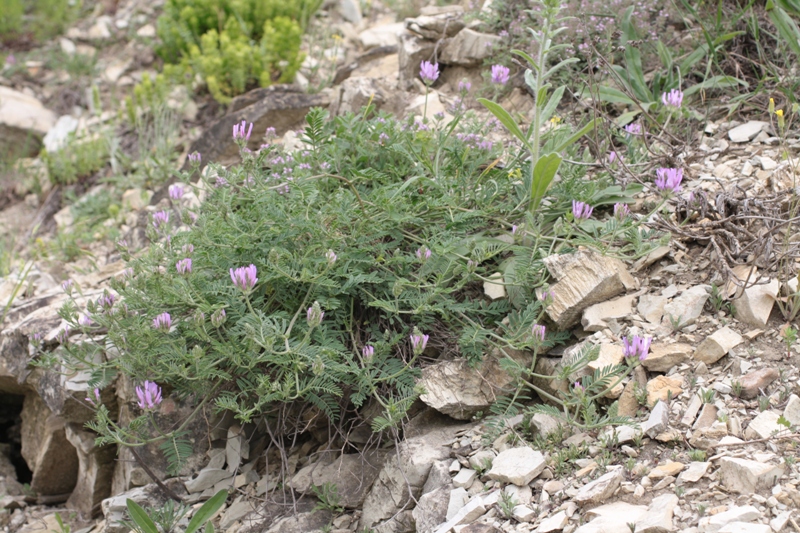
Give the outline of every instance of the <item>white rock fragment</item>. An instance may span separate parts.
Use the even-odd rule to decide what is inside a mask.
[[[738,333],[727,327],[723,327],[705,339],[696,349],[693,358],[696,361],[700,361],[709,364],[714,363],[726,355],[733,348],[741,343],[743,339]]]
[[[794,394],[792,394],[789,398],[788,402],[783,412],[784,418],[789,421],[792,426],[800,426],[800,397]]]
[[[539,475],[544,469],[546,464],[543,454],[526,446],[526,447],[511,448],[498,454],[493,461],[491,470],[487,473],[490,479],[504,483],[510,483],[521,486],[526,485]]]
[[[761,133],[768,124],[762,121],[748,121],[748,122],[732,129],[728,132],[728,136],[731,141],[737,143],[744,143],[752,140],[760,133]]]
[[[574,533],[626,533],[631,532],[627,524],[636,522],[647,512],[647,507],[642,505],[634,505],[623,502],[616,502],[609,504],[600,506],[590,510],[585,514],[589,517],[595,517],[594,519],[576,529]]]
[[[697,319],[701,314],[704,306],[709,297],[709,292],[710,286],[706,285],[698,285],[683,292],[664,307],[664,317],[661,322],[666,325],[671,326],[676,329],[680,329],[688,325],[694,324]]]
[[[728,524],[719,530],[718,533],[772,533],[772,530],[770,526],[765,524],[758,524],[743,522],[734,522]]]
[[[564,510],[557,513],[541,521],[535,533],[551,533],[563,530],[569,522],[569,518]]]
[[[711,462],[700,462],[694,461],[689,464],[687,469],[680,473],[676,482],[676,484],[681,485],[687,483],[694,483],[700,480],[707,472],[711,465]]]
[[[713,533],[718,531],[727,524],[735,522],[751,522],[760,518],[761,514],[757,508],[751,505],[745,506],[734,506],[726,511],[710,516],[702,518],[699,522],[698,527],[701,532],[708,533]]]
[[[749,494],[763,488],[771,488],[784,473],[784,465],[774,465],[746,459],[729,457],[722,457],[720,461],[720,468],[717,473],[720,480],[727,490],[744,494]]]
[[[530,522],[534,520],[537,516],[536,512],[532,509],[526,505],[516,505],[512,511],[513,518],[519,522]]]
[[[484,281],[483,286],[485,295],[494,300],[504,298],[507,296],[505,287],[503,284],[503,276],[501,272],[496,272],[489,277],[488,279],[493,281]]]
[[[752,420],[746,429],[744,434],[746,439],[751,440],[767,438],[773,435],[783,432],[787,432],[788,428],[778,423],[780,415],[773,411],[762,411],[757,417]]]
[[[666,403],[659,401],[653,408],[647,421],[642,426],[642,431],[651,438],[655,438],[659,434],[667,430],[669,426],[669,410]]]
[[[734,299],[733,303],[737,319],[754,327],[765,328],[774,303],[780,287],[780,282],[776,279],[764,284],[755,285],[744,290],[744,294],[739,298]]]
[[[453,485],[457,488],[462,488],[467,489],[473,482],[477,478],[477,473],[475,470],[464,468],[453,478]]]
[[[623,318],[631,315],[635,296],[629,295],[592,305],[585,310],[581,321],[582,326],[585,331],[593,332],[600,331],[608,327],[608,320]]]
[[[635,524],[635,533],[667,533],[675,530],[673,523],[673,514],[679,500],[675,494],[664,494],[653,499],[646,512]]]
[[[611,497],[619,486],[623,478],[623,473],[621,467],[607,473],[595,480],[582,487],[574,497],[574,501],[580,505],[600,503]]]
[[[456,488],[450,492],[449,502],[446,514],[446,520],[450,520],[454,516],[465,506],[469,499],[469,493],[463,488]]]

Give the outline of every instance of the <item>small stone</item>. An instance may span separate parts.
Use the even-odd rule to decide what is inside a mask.
[[[707,338],[697,347],[693,356],[694,360],[710,364],[714,363],[727,354],[731,349],[740,344],[743,340],[739,334],[727,327],[723,327]]]
[[[692,426],[699,411],[702,406],[704,405],[699,395],[695,394],[692,397],[688,406],[681,419],[681,424],[685,426]]]
[[[709,294],[710,286],[706,285],[698,285],[683,292],[664,307],[664,318],[661,323],[679,330],[688,325],[694,324],[698,317],[702,314],[703,308],[710,295]]]
[[[623,318],[632,315],[633,303],[635,296],[629,295],[593,305],[584,310],[581,324],[584,330],[591,332],[601,331],[608,327],[608,321]]]
[[[456,488],[450,492],[449,500],[446,515],[446,520],[450,520],[454,516],[465,506],[469,499],[469,493],[463,488]]]
[[[201,492],[212,487],[219,482],[233,477],[232,473],[222,469],[207,469],[201,470],[196,478],[185,482],[186,490],[191,494]]]
[[[574,533],[629,533],[630,531],[628,524],[637,522],[647,511],[647,506],[641,505],[634,505],[623,502],[615,502],[594,508],[586,512],[587,517],[595,517],[594,519],[575,530]]]
[[[535,533],[551,533],[563,530],[569,522],[569,518],[564,510],[557,513],[541,521]]]
[[[361,7],[359,2],[355,0],[339,0],[339,11],[344,19],[354,24],[359,24],[362,20],[363,16],[361,11]]]
[[[647,401],[648,405],[653,405],[657,401],[668,402],[671,398],[675,398],[682,393],[681,385],[683,380],[677,378],[673,378],[665,376],[658,376],[648,382],[646,387],[647,393]]]
[[[519,522],[531,522],[537,517],[537,513],[529,507],[525,505],[518,505],[513,508],[512,513],[513,518]]]
[[[618,468],[607,473],[595,480],[582,487],[574,497],[574,501],[580,505],[601,503],[613,495],[623,479],[622,469]]]
[[[219,528],[224,531],[230,527],[238,520],[242,518],[249,513],[255,510],[255,506],[252,502],[245,500],[234,501],[225,511],[220,519]]]
[[[685,465],[681,462],[671,461],[663,465],[660,465],[653,469],[648,476],[651,480],[662,479],[666,477],[675,476],[684,469]]]
[[[669,425],[669,411],[666,403],[659,401],[653,408],[647,421],[642,426],[642,431],[653,439],[658,434],[666,431]]]
[[[791,516],[791,511],[786,511],[779,514],[774,518],[770,522],[770,526],[774,532],[778,533],[784,529],[787,525]]]
[[[694,483],[700,480],[707,472],[712,463],[708,462],[698,462],[694,461],[689,464],[687,469],[680,473],[677,480],[677,484],[680,485],[686,483]]]
[[[773,465],[740,458],[724,457],[720,459],[720,468],[717,473],[723,485],[730,491],[749,495],[759,489],[768,489],[775,485],[778,479],[784,472],[783,465]]]
[[[765,284],[754,285],[746,289],[741,297],[734,299],[733,303],[737,319],[752,326],[759,328],[765,328],[774,303],[780,287],[780,283],[776,278]]]
[[[477,66],[485,59],[491,57],[494,52],[494,47],[501,42],[501,38],[495,35],[478,32],[469,28],[464,28],[451,40],[444,45],[440,57],[440,61],[445,64],[451,64],[465,66]]]
[[[784,410],[783,415],[785,419],[789,421],[792,426],[796,426],[800,425],[800,397],[792,393],[789,398],[788,402]]]
[[[761,166],[763,170],[768,171],[776,169],[778,165],[776,161],[768,157],[764,156],[758,157],[758,161]]]
[[[704,404],[699,416],[692,427],[693,430],[697,430],[711,427],[717,419],[718,409],[715,404]]]
[[[453,479],[453,485],[457,488],[468,488],[473,482],[477,478],[477,473],[475,470],[463,468]]]
[[[742,386],[741,397],[747,399],[754,398],[759,395],[761,391],[766,389],[780,375],[777,369],[770,367],[747,373],[739,379]]]
[[[711,533],[716,532],[726,525],[735,522],[748,522],[757,520],[761,517],[761,513],[752,505],[735,506],[725,511],[716,513],[710,516],[705,517],[701,519],[698,525],[700,530],[707,533]]]
[[[151,24],[146,24],[138,29],[136,33],[138,37],[145,38],[154,38],[156,35],[156,31],[155,27]]]
[[[657,344],[652,346],[647,357],[641,364],[649,371],[656,372],[667,372],[673,367],[684,362],[688,361],[693,351],[693,346],[681,343],[674,344]]]
[[[510,483],[521,486],[529,483],[535,478],[544,470],[546,463],[544,457],[541,452],[535,451],[528,446],[524,447],[512,448],[502,452],[494,459],[491,470],[488,473],[489,478],[505,483]]]
[[[493,300],[504,298],[506,297],[506,291],[505,286],[503,283],[503,275],[499,271],[489,276],[488,280],[483,282],[484,294]]]
[[[653,499],[644,515],[635,522],[635,533],[666,533],[674,531],[673,520],[674,509],[678,504],[679,498],[674,494],[664,494]]]
[[[124,192],[122,196],[122,207],[127,210],[136,211],[142,209],[148,205],[153,195],[153,191],[137,188],[131,189]]]
[[[661,295],[649,294],[640,296],[637,308],[638,313],[647,321],[654,324],[659,324],[663,316],[665,306],[668,300],[668,298]]]
[[[737,143],[743,143],[748,142],[755,138],[760,133],[761,133],[768,124],[762,121],[748,121],[748,122],[732,129],[728,132],[728,136],[731,141]]]
[[[542,488],[551,495],[560,492],[564,489],[564,482],[557,480],[552,480],[545,482]]]
[[[773,411],[762,411],[757,417],[753,419],[745,430],[744,435],[746,439],[751,440],[768,438],[769,437],[782,432],[788,432],[788,428],[778,423],[780,415]]]
[[[496,454],[491,450],[481,450],[470,456],[469,461],[470,467],[474,470],[488,470],[491,466]]]

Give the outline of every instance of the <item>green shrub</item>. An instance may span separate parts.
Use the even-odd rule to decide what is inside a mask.
[[[109,159],[109,150],[108,141],[102,137],[77,140],[72,134],[67,145],[56,152],[51,153],[46,150],[42,150],[41,157],[47,166],[51,181],[55,184],[72,184],[93,174],[105,166]]]
[[[31,33],[40,41],[46,40],[63,32],[75,19],[82,6],[82,2],[66,0],[34,0],[30,1],[18,0],[0,0],[0,41],[4,37]]]
[[[24,5],[22,0],[0,0],[0,37],[11,34],[18,30],[21,24],[24,11]]]
[[[301,36],[309,18],[321,4],[319,0],[262,1],[258,0],[168,0],[158,22],[158,34],[162,42],[158,52],[168,63],[179,64],[184,68],[200,74],[214,97],[223,102],[257,84],[263,86],[292,80],[303,59],[300,52]]]

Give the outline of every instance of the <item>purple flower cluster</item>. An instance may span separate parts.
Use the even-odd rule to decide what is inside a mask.
[[[325,313],[321,309],[319,303],[315,301],[314,304],[307,309],[307,323],[310,328],[318,327],[322,322]]]
[[[162,226],[167,224],[169,221],[169,211],[164,210],[153,213],[153,224],[156,229],[158,229]]]
[[[623,220],[628,217],[630,212],[629,208],[627,204],[619,203],[615,203],[614,208],[614,217],[619,220]]]
[[[328,250],[325,255],[327,261],[329,265],[333,265],[336,261],[338,258],[337,254],[331,250]]]
[[[83,314],[79,316],[78,320],[78,324],[84,327],[87,327],[92,325],[93,324],[93,320],[88,315],[84,314]]]
[[[439,76],[439,68],[438,63],[432,63],[428,61],[422,61],[420,67],[420,76],[424,83],[429,86],[433,84],[437,80]]]
[[[253,127],[253,123],[249,123],[249,128],[247,128],[247,124],[244,119],[240,124],[233,124],[233,137],[234,141],[242,139],[245,141],[249,141],[252,131]]]
[[[575,220],[586,220],[590,218],[594,208],[586,203],[574,200],[572,202],[572,213]]]
[[[413,351],[415,355],[421,354],[425,349],[427,345],[429,339],[429,335],[424,335],[419,332],[415,329],[415,333],[410,335],[410,339]]]
[[[431,257],[432,253],[430,249],[425,246],[423,246],[416,250],[415,254],[418,259],[423,262],[427,261]]]
[[[623,338],[623,354],[626,359],[628,358],[637,357],[640,361],[644,361],[647,357],[652,340],[651,337],[644,338],[634,334],[633,338],[627,337]]]
[[[235,269],[231,268],[230,271],[230,276],[234,285],[239,289],[246,294],[252,291],[258,281],[257,274],[257,268],[252,264],[247,267],[240,267]]]
[[[469,148],[477,150],[484,150],[488,151],[492,149],[493,145],[492,141],[487,140],[478,134],[472,133],[467,134],[459,133],[455,137]]]
[[[100,396],[100,392],[99,388],[95,388],[93,392],[94,394],[94,398],[88,397],[85,398],[85,401],[96,407],[101,403]]]
[[[509,79],[510,69],[502,65],[493,65],[491,68],[491,82],[496,85],[505,85]]]
[[[187,274],[192,272],[192,258],[185,258],[180,260],[176,263],[176,270],[181,274]]]
[[[184,194],[184,189],[182,185],[175,184],[170,186],[168,190],[170,199],[174,201],[180,200]]]
[[[116,296],[112,293],[111,293],[106,290],[102,296],[97,299],[96,304],[104,310],[106,311],[110,310],[113,306],[116,300]]]
[[[542,343],[545,339],[546,333],[546,328],[544,325],[534,324],[532,327],[532,335],[534,340]]]
[[[642,135],[642,126],[638,123],[632,123],[625,126],[624,129],[629,135],[633,136],[637,136]]]
[[[188,155],[188,159],[190,163],[195,165],[199,165],[202,159],[201,154],[196,151]]]
[[[374,347],[371,345],[367,345],[362,348],[362,355],[365,360],[371,360],[374,355]]]
[[[70,331],[69,326],[65,326],[64,329],[60,330],[56,335],[56,339],[61,345],[65,344],[69,341]]]
[[[662,94],[662,102],[665,106],[677,108],[681,107],[684,95],[682,91],[678,89],[673,89],[668,93],[666,92]]]
[[[72,293],[74,286],[74,282],[70,279],[68,279],[63,282],[62,282],[61,286],[65,293],[70,294]]]
[[[657,176],[654,182],[657,189],[665,195],[681,192],[681,184],[683,177],[683,169],[669,168],[660,168],[656,170]]]
[[[142,386],[137,386],[135,390],[138,398],[138,405],[141,409],[146,410],[154,409],[156,406],[162,402],[162,392],[160,387],[156,383],[145,380]]]
[[[226,312],[224,309],[220,309],[216,311],[211,315],[211,321],[213,326],[218,328],[225,323],[226,319]]]
[[[170,315],[167,311],[156,316],[153,320],[152,324],[153,328],[158,330],[165,331],[169,331],[172,325],[172,320]]]

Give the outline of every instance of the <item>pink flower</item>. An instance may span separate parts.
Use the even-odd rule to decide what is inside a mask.
[[[536,340],[542,343],[545,339],[546,333],[546,327],[535,323],[532,327],[532,335],[535,341]]]
[[[662,95],[662,102],[665,106],[677,108],[681,107],[684,95],[682,91],[678,89],[672,89],[669,93],[665,92]]]
[[[422,335],[415,327],[415,331],[410,337],[411,342],[413,351],[417,355],[421,354],[425,349],[429,339],[429,335]]]
[[[240,140],[249,141],[250,136],[252,132],[253,127],[253,123],[249,123],[249,129],[247,128],[247,124],[245,120],[242,120],[241,124],[233,124],[233,140]]]
[[[667,195],[680,192],[681,190],[681,184],[683,177],[683,169],[667,168],[659,168],[657,171],[657,177],[654,181],[656,187],[662,194]]]
[[[153,328],[159,330],[164,331],[168,331],[171,327],[172,323],[170,314],[167,311],[156,316],[153,320],[152,324]]]
[[[145,381],[142,386],[137,386],[135,390],[138,398],[138,405],[141,409],[146,410],[152,409],[162,402],[162,392],[160,387],[153,382]]]
[[[493,65],[491,68],[491,80],[493,84],[498,85],[505,85],[508,81],[510,72],[509,68],[502,65]]]
[[[652,340],[652,337],[645,338],[634,334],[633,338],[627,337],[623,338],[623,353],[625,358],[636,357],[641,361],[644,361],[647,357]]]
[[[252,264],[247,267],[240,267],[235,269],[230,269],[230,274],[233,284],[243,292],[246,294],[252,291],[258,280],[257,275],[257,268]]]
[[[572,209],[573,217],[577,220],[586,220],[590,218],[594,208],[583,202],[572,200]]]
[[[85,402],[86,401],[96,407],[100,404],[100,390],[96,387],[93,392],[94,394],[94,399],[90,397],[85,398]]]
[[[433,84],[437,80],[439,76],[439,69],[438,64],[427,61],[422,61],[420,67],[420,76],[424,83],[429,86]]]
[[[182,198],[184,194],[184,188],[180,185],[171,185],[168,190],[170,199],[174,200],[178,200]]]
[[[180,260],[176,263],[176,270],[181,274],[186,274],[192,272],[192,258],[185,258]]]

